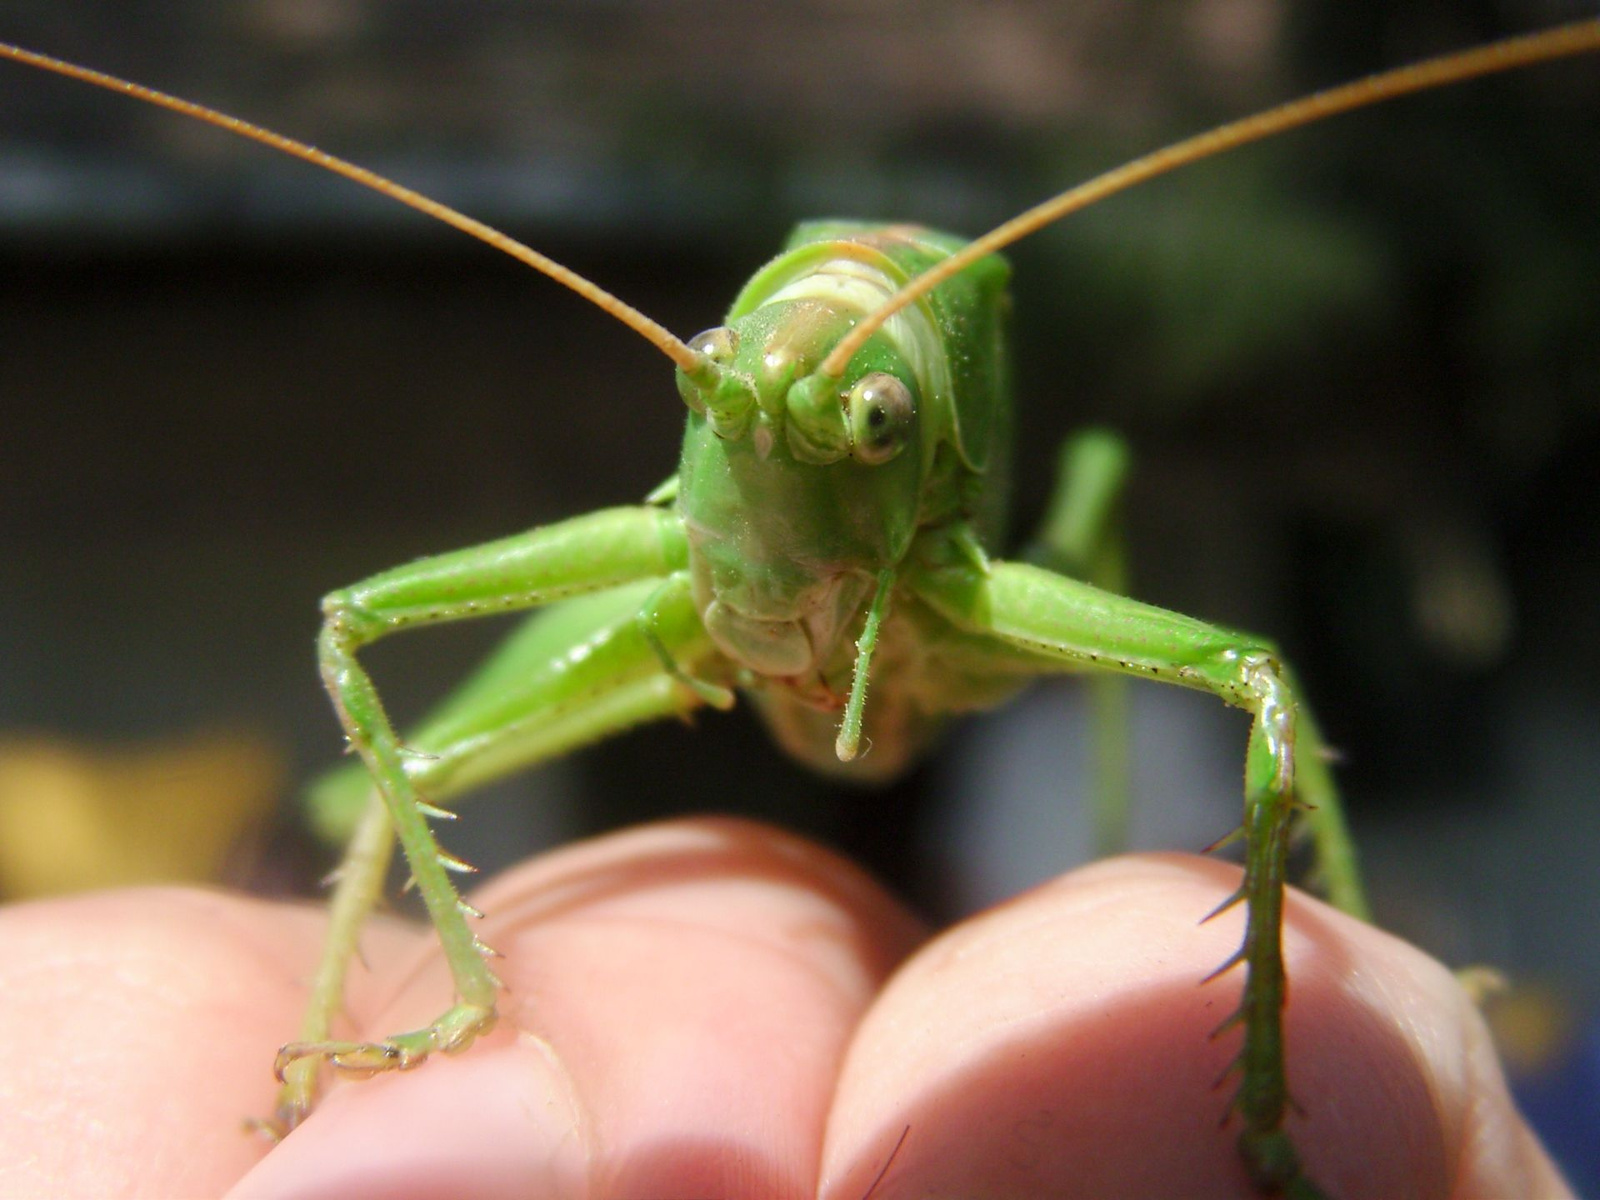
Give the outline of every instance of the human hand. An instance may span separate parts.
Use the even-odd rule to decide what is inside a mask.
[[[501,1027],[459,1057],[436,1057],[417,1071],[334,1085],[310,1120],[272,1150],[242,1132],[242,1118],[271,1110],[273,1051],[293,1032],[323,926],[317,910],[198,891],[131,891],[15,906],[0,915],[0,1013],[10,1046],[0,1072],[0,1195],[298,1196],[709,1198],[812,1197],[1250,1196],[1215,1079],[1234,1052],[1237,1034],[1207,1035],[1237,1001],[1238,975],[1198,984],[1238,944],[1238,911],[1198,928],[1195,922],[1236,884],[1235,869],[1206,860],[1168,856],[1115,859],[1067,875],[952,929],[904,961],[923,936],[915,921],[855,870],[816,846],[750,823],[700,819],[646,827],[541,856],[479,890],[483,937],[504,954]],[[1556,1196],[1570,1194],[1509,1101],[1482,1023],[1445,968],[1389,936],[1297,895],[1287,910],[1289,1085],[1302,1111],[1290,1124],[1313,1177],[1335,1196]],[[362,939],[369,970],[352,970],[351,1027],[365,1037],[424,1023],[447,1003],[450,988],[430,931],[378,919]]]

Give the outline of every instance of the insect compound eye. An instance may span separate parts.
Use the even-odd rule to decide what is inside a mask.
[[[718,365],[729,365],[734,361],[739,345],[739,338],[736,331],[726,326],[718,326],[704,331],[693,338],[688,344],[690,349],[705,356]]]
[[[861,377],[847,393],[845,401],[851,437],[851,453],[858,461],[870,465],[882,464],[894,458],[908,442],[915,420],[915,407],[910,388],[896,376],[885,372],[871,372]]]

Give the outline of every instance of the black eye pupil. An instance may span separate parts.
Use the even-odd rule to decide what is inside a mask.
[[[869,411],[867,419],[869,426],[877,428],[882,426],[887,418],[883,408],[875,407]]]

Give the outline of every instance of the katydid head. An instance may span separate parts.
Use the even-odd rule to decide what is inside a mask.
[[[854,321],[853,315],[821,300],[808,298],[769,304],[730,324],[705,331],[688,344],[705,359],[699,372],[678,372],[679,393],[693,412],[704,415],[717,437],[734,441],[749,436],[758,455],[766,458],[781,437],[794,460],[823,466],[849,458],[873,467],[893,460],[912,443],[918,430],[916,388],[911,368],[888,339],[880,339],[857,355],[840,378],[818,372],[819,350],[833,346]]]
[[[821,375],[816,366],[859,315],[859,308],[814,294],[774,300],[701,335],[689,343],[705,362],[700,371],[678,373],[679,390],[690,410],[680,463],[678,505],[688,533],[696,598],[712,637],[733,660],[759,675],[782,678],[812,674],[828,665],[872,591],[876,574],[903,558],[919,523],[928,463],[920,402],[926,385],[898,340],[885,335],[871,340],[838,378]]]

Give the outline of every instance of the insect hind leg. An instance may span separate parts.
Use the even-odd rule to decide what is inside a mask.
[[[1074,433],[1063,445],[1057,460],[1057,480],[1041,525],[1030,540],[1024,556],[1027,561],[1111,591],[1124,591],[1123,549],[1120,522],[1120,502],[1131,467],[1130,455],[1125,442],[1109,429],[1093,428]]]
[[[1109,429],[1091,428],[1074,433],[1063,445],[1057,459],[1057,479],[1044,518],[1023,553],[1028,561],[1111,592],[1124,593],[1127,587],[1126,555],[1121,518],[1121,500],[1132,462],[1126,443]],[[1103,857],[1126,851],[1131,843],[1131,724],[1129,680],[1113,674],[1096,674],[1083,681],[1088,691],[1093,745],[1093,837],[1096,856]]]

